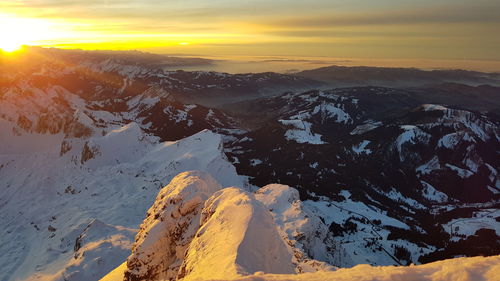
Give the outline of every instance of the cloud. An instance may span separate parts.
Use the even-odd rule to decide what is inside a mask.
[[[423,9],[419,9],[379,12],[357,13],[343,14],[315,15],[292,17],[284,19],[271,20],[267,23],[273,26],[297,27],[320,27],[374,25],[394,25],[417,24],[439,24],[462,23],[500,23],[500,1],[499,4],[488,6],[476,6],[462,7],[456,6],[430,7]]]
[[[361,30],[343,30],[327,28],[320,28],[316,29],[312,28],[302,29],[288,29],[281,29],[264,31],[265,34],[276,36],[306,38],[370,38],[374,37],[385,38],[400,38],[404,39],[413,38],[442,38],[444,34],[448,37],[455,37],[461,35],[451,34],[446,34],[433,30],[421,31],[423,30],[411,30],[402,32],[401,30],[370,30],[363,29]]]
[[[408,6],[404,1],[380,0],[375,3],[365,1],[353,0],[351,5],[339,0],[312,0],[308,1],[288,0],[275,0],[271,2],[262,0],[246,1],[213,0],[209,2],[202,0],[139,0],[133,1],[111,0],[0,0],[0,9],[6,11],[11,10],[17,13],[28,13],[33,16],[48,18],[64,18],[72,20],[104,20],[102,25],[109,22],[148,23],[152,29],[157,25],[186,25],[203,27],[223,23],[234,22],[294,28],[322,28],[336,26],[400,25],[411,24],[485,23],[500,23],[500,1],[478,0],[471,2],[444,0],[432,5],[426,0],[421,0],[419,4]]]

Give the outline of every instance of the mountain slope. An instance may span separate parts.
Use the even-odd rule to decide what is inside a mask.
[[[282,238],[291,248],[296,272],[305,272],[331,266],[351,266],[356,264],[389,265],[429,262],[464,255],[494,255],[500,253],[498,211],[500,206],[498,89],[493,86],[469,86],[451,83],[404,88],[366,86],[325,90],[301,90],[324,85],[310,80],[274,73],[230,75],[225,73],[173,71],[164,69],[167,64],[200,63],[134,53],[62,51],[40,49],[27,54],[20,63],[2,61],[0,68],[0,202],[1,250],[6,253],[0,260],[2,281],[25,276],[90,280],[123,261],[132,243],[131,239],[160,188],[181,171],[196,169],[208,172],[225,186],[243,186],[247,177],[254,187],[275,183],[254,196],[272,212]],[[82,267],[92,268],[93,273],[83,274]]]
[[[295,74],[300,77],[305,77],[326,82],[340,86],[378,86],[399,87],[420,86],[426,84],[437,84],[447,82],[451,82],[476,85],[486,84],[499,85],[500,81],[500,74],[496,73],[484,73],[472,71],[460,70],[424,70],[413,68],[368,67],[364,66],[357,66],[351,67],[334,65],[315,69],[302,71]]]
[[[131,237],[105,242],[106,237],[120,234],[122,227],[135,229],[142,220],[143,214],[151,203],[159,188],[180,172],[194,169],[208,171],[225,185],[244,185],[245,179],[237,175],[233,166],[227,162],[221,150],[222,140],[220,136],[207,131],[203,131],[188,138],[177,142],[161,143],[154,137],[146,135],[137,125],[131,124],[112,131],[104,136],[94,136],[86,140],[76,139],[66,139],[71,145],[64,155],[60,154],[60,138],[50,148],[43,151],[11,154],[3,152],[0,156],[1,165],[0,174],[3,188],[0,204],[3,213],[0,223],[3,227],[1,241],[12,241],[0,245],[1,250],[7,253],[0,260],[2,268],[1,281],[16,278],[24,279],[31,274],[35,276],[62,276],[76,280],[86,280],[81,275],[83,263],[76,265],[67,262],[76,257],[87,259],[105,272],[119,264],[125,257],[123,252],[104,252],[100,249],[88,249],[84,243],[77,247],[78,238],[91,224],[101,236],[94,238],[106,248],[123,247],[128,250],[132,245],[122,245],[122,241],[130,242]],[[97,260],[91,259],[90,253],[98,250],[102,252]],[[37,135],[29,135],[33,141]],[[95,219],[101,223],[95,224]]]
[[[437,250],[450,258],[458,254],[498,253],[500,249],[497,238],[500,230],[496,221],[499,204],[498,155],[500,148],[499,122],[497,118],[477,112],[452,108],[441,105],[421,104],[405,91],[386,88],[359,87],[321,91],[311,91],[303,93],[287,93],[281,96],[251,101],[247,119],[254,127],[232,143],[226,144],[226,151],[241,174],[249,175],[253,184],[259,187],[273,181],[298,188],[302,199],[309,198],[317,202],[321,195],[333,199],[332,204],[342,204],[347,199],[367,205],[368,210],[349,216],[332,218],[330,228],[337,238],[347,242],[366,236],[356,237],[365,231],[370,240],[351,252],[359,253],[368,247],[379,254],[375,257],[357,261],[375,264],[403,263],[435,260],[436,256],[428,260],[427,254]],[[489,251],[485,243],[464,242],[482,228],[493,230],[493,234],[479,233],[480,239],[494,245]],[[454,220],[464,220],[476,226],[473,230],[451,229],[450,224],[456,224]],[[385,215],[402,223],[385,226],[377,225]],[[463,239],[461,247],[451,246],[448,250],[446,244],[450,238],[456,241]],[[382,228],[389,232],[384,235],[370,234],[372,228]],[[332,205],[325,210],[324,218],[329,217],[328,210],[339,209]],[[384,259],[385,251],[398,258]],[[375,216],[368,209],[378,210]],[[345,209],[355,211],[355,207]]]

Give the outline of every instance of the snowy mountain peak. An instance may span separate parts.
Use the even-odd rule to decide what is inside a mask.
[[[197,171],[180,173],[171,182],[160,191],[153,206],[148,210],[147,215],[141,226],[132,249],[132,254],[127,261],[128,269],[125,273],[125,280],[158,280],[165,279],[170,280],[175,279],[184,257],[185,251],[199,227],[201,211],[204,203],[214,192],[222,188],[213,177],[206,173]]]

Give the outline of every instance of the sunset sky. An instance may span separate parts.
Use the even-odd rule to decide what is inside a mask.
[[[87,49],[136,49],[160,53],[176,53],[210,55],[256,55],[319,56],[371,58],[399,58],[500,60],[500,0],[380,0],[376,1],[368,0],[258,0],[248,1],[226,0],[138,0],[132,1],[110,0],[0,0],[0,46],[6,47],[22,44]]]

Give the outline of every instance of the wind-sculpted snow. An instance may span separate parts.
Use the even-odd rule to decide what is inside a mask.
[[[425,265],[397,266],[372,266],[364,264],[349,268],[345,268],[332,271],[318,271],[313,273],[293,274],[267,274],[260,272],[253,275],[236,278],[216,278],[218,279],[208,278],[199,280],[224,281],[332,281],[392,281],[396,280],[413,281],[449,281],[453,280],[468,281],[497,281],[500,273],[500,256],[494,256],[490,257],[463,257],[430,263]],[[122,266],[106,276],[102,281],[122,281],[123,271],[123,264]]]

